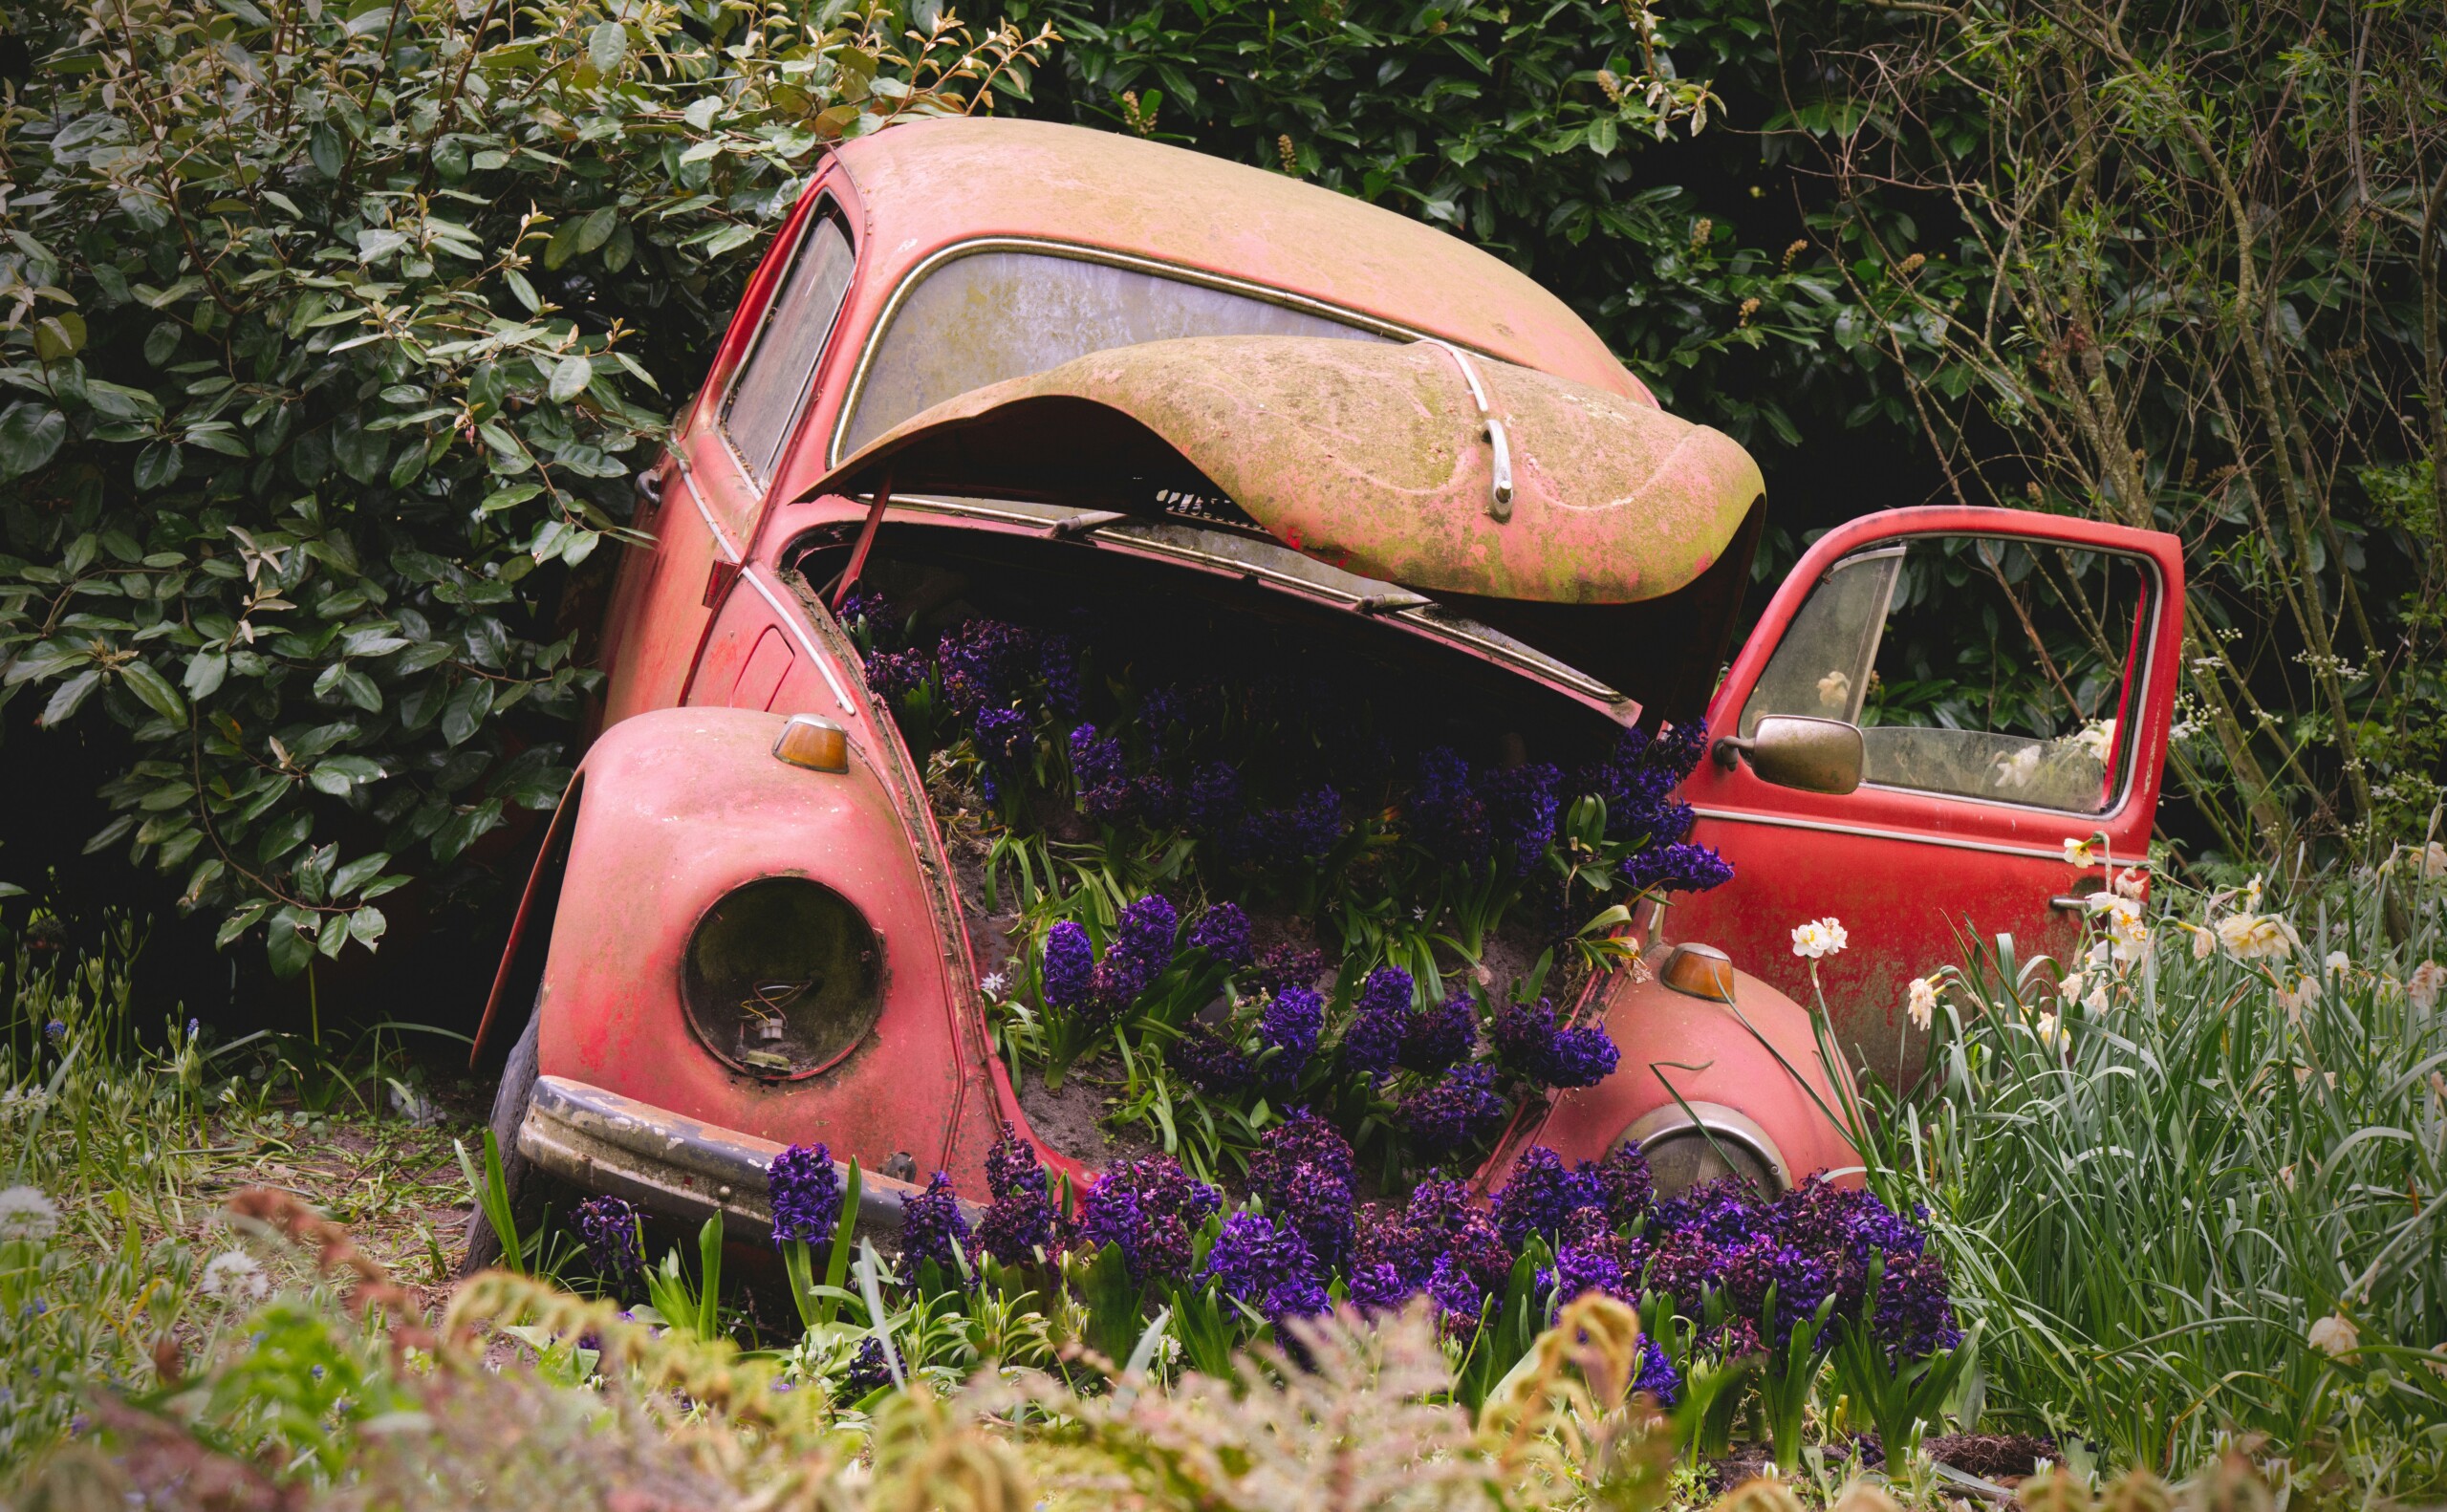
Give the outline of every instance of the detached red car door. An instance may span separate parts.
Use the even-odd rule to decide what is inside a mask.
[[[1927,1041],[1906,1016],[1909,980],[1963,958],[1966,943],[2010,933],[2021,954],[2063,954],[2075,943],[2083,896],[2109,884],[2107,869],[2068,862],[2065,841],[2098,836],[2115,867],[2147,857],[2179,667],[2182,561],[2175,536],[2005,509],[1916,508],[1851,521],[1817,541],[1779,590],[1709,707],[1710,758],[1682,788],[1698,814],[1694,837],[1718,849],[1736,868],[1731,883],[1678,902],[1666,924],[1670,938],[1709,942],[1806,1004],[1814,1001],[1809,961],[1793,951],[1793,927],[1831,916],[1848,931],[1848,948],[1817,962],[1828,1007],[1847,1054],[1892,1081],[1917,1074]],[[1723,741],[1750,736],[1767,714],[1836,719],[1861,728],[1863,784],[1840,796],[1771,785]]]

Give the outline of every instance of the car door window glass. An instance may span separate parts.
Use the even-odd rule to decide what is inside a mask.
[[[957,257],[925,274],[895,310],[860,381],[852,417],[843,429],[836,456],[845,456],[898,422],[955,396],[1007,379],[1043,372],[1090,353],[1157,340],[1211,335],[1284,335],[1384,340],[1392,337],[1284,304],[1130,268],[1041,252],[992,249]]]
[[[1862,727],[1867,784],[2085,813],[2106,812],[2121,793],[2128,744],[2129,665],[2149,603],[2150,576],[2135,558],[2025,539],[1928,535],[1855,552],[1831,567],[1798,614],[1744,703],[1740,729],[1748,736],[1765,714],[1837,719]]]
[[[723,430],[749,477],[760,484],[769,480],[806,401],[817,361],[846,296],[855,259],[849,239],[826,206],[818,207],[732,385],[723,412]]]

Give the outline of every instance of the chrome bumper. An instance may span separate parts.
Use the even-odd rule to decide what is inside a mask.
[[[768,1167],[787,1148],[779,1143],[707,1125],[578,1081],[540,1075],[517,1136],[518,1150],[540,1168],[585,1190],[621,1197],[651,1212],[696,1222],[723,1211],[726,1237],[770,1240],[771,1217],[768,1195]],[[898,1234],[904,1201],[923,1188],[862,1169],[857,1231]],[[848,1165],[834,1162],[845,1182]],[[977,1209],[964,1202],[973,1220]]]

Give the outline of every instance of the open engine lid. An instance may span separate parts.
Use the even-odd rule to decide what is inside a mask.
[[[879,436],[808,490],[1045,499],[1154,512],[1165,496],[1224,497],[1284,544],[1345,570],[1414,588],[1549,603],[1623,603],[1657,597],[1689,584],[1722,554],[1765,486],[1755,461],[1727,436],[1609,392],[1427,341],[1399,345],[1302,337],[1240,336],[1179,339],[1113,349],[946,400]]]

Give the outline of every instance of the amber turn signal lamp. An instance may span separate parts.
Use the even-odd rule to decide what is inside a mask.
[[[1691,942],[1675,946],[1658,973],[1661,981],[1672,989],[1683,994],[1715,1002],[1730,1002],[1734,996],[1735,979],[1729,957],[1720,949],[1701,943]]]
[[[789,717],[772,748],[772,754],[781,761],[812,770],[842,774],[848,770],[848,742],[843,726],[812,714],[799,714]]]

